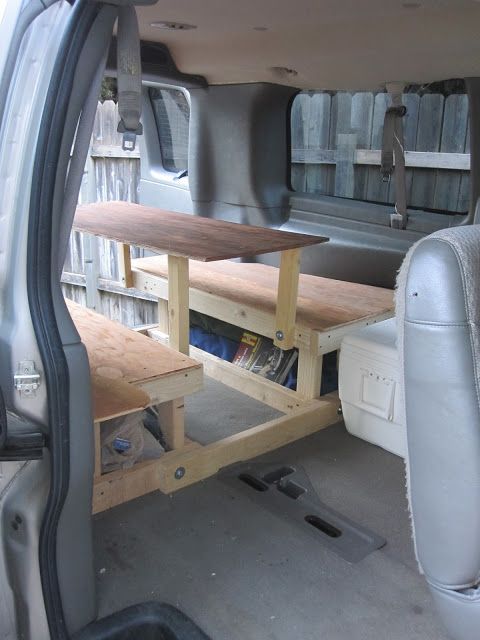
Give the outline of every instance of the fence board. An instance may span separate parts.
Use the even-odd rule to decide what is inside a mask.
[[[380,93],[375,96],[374,102],[371,141],[370,149],[382,149],[383,124],[386,110],[391,104],[391,99],[389,95],[385,93]],[[382,181],[382,179],[379,168],[368,169],[368,176],[366,196],[366,200],[377,202],[388,202],[389,194],[389,187],[388,183]]]
[[[442,152],[459,153],[463,153],[465,148],[465,141],[467,125],[468,109],[468,100],[466,95],[451,95],[446,98],[445,103],[440,149]],[[448,210],[455,210],[458,202],[460,189],[461,175],[457,173],[453,173],[439,170],[436,177],[436,182],[433,207],[438,208],[444,208]]]
[[[306,143],[306,149],[319,149],[328,147],[331,103],[331,98],[329,94],[323,93],[316,93],[309,96],[310,107],[308,120],[305,127],[307,136]],[[305,170],[305,182],[307,191],[315,193],[324,193],[328,187],[329,171],[328,167],[311,166],[307,166]]]
[[[305,130],[309,119],[309,107],[310,103],[309,98],[310,96],[306,93],[301,93],[293,100],[291,115],[291,147],[298,149],[306,149],[306,134]],[[292,188],[296,191],[307,191],[306,178],[306,165],[293,165],[291,169],[291,180]]]
[[[351,126],[356,135],[356,144],[357,148],[371,149],[371,145],[374,98],[372,93],[361,92],[363,93],[357,93],[352,96]],[[365,200],[367,195],[369,172],[371,170],[366,167],[358,166],[354,170],[354,186],[353,197],[361,200]]]
[[[421,97],[418,126],[416,145],[416,151],[438,151],[440,146],[442,125],[444,97],[437,94],[427,94]],[[418,169],[413,176],[410,201],[409,205],[420,207],[431,207],[434,200],[434,196],[436,179],[435,172],[422,169]]]
[[[351,133],[351,112],[352,94],[345,92],[337,92],[331,99],[331,116],[329,132],[329,149],[338,149],[338,135],[345,134]],[[335,190],[338,185],[335,174],[336,172],[334,167],[329,167],[328,172],[329,194],[335,194]]]

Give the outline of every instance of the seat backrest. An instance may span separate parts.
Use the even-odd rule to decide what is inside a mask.
[[[442,230],[420,241],[410,250],[399,274],[396,299],[400,357],[403,363],[408,454],[407,475],[414,536],[419,563],[431,587],[454,592],[477,585],[480,577],[480,225]]]
[[[480,296],[480,225],[438,231],[414,246],[402,267],[397,294],[397,315],[400,333],[399,348],[403,355],[406,416],[411,495],[411,505],[419,561],[429,580],[453,587],[469,586],[477,582],[480,575]]]

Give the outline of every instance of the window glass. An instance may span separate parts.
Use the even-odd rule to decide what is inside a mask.
[[[183,91],[174,89],[163,89],[151,88],[149,91],[155,116],[159,137],[164,169],[177,173],[187,169],[188,161],[189,117],[190,115],[188,101]]]
[[[291,186],[296,191],[330,195],[386,204],[393,203],[395,198],[394,179],[383,183],[380,173],[380,156],[385,110],[392,103],[387,93],[359,92],[303,92],[297,95],[292,105],[291,116]],[[467,212],[469,204],[469,132],[468,99],[463,80],[452,80],[425,86],[409,86],[403,96],[403,103],[408,108],[404,121],[404,139],[407,169],[407,202],[409,207],[425,209],[448,213]]]

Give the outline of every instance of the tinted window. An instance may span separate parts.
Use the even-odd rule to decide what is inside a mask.
[[[151,88],[149,91],[155,116],[159,137],[164,169],[175,173],[187,169],[188,163],[189,109],[188,102],[184,93],[180,90]]]
[[[302,92],[294,100],[291,113],[292,187],[297,191],[331,195],[387,204],[395,202],[394,181],[383,183],[380,174],[380,154],[385,110],[390,103],[390,97],[385,93],[359,92]],[[404,124],[407,167],[407,202],[410,207],[449,212],[467,212],[469,203],[469,133],[468,98],[462,81],[450,81],[426,88],[411,87],[402,97],[407,109]]]

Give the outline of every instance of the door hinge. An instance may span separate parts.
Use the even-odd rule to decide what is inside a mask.
[[[20,361],[18,365],[17,372],[14,376],[14,385],[16,390],[25,397],[34,397],[39,386],[41,377],[40,373],[36,370],[34,361],[25,360],[27,361]]]

